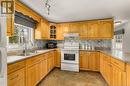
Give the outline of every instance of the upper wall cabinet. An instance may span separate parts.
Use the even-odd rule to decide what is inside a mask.
[[[80,36],[80,39],[86,39],[88,30],[88,23],[84,22],[81,22],[80,25],[79,30],[80,28],[79,32]]]
[[[79,33],[80,35],[79,31],[80,33],[79,29],[80,31],[80,23],[70,23],[69,25],[69,29],[70,31],[68,32],[73,33]]]
[[[114,28],[113,20],[111,19],[107,19],[109,20],[101,20],[100,23],[99,36],[101,38],[113,38]]]
[[[48,34],[49,36],[48,32],[49,34],[49,25],[48,21],[41,19],[39,23],[38,23],[36,28],[35,31],[35,39],[48,39]]]
[[[63,40],[64,37],[63,36],[64,33],[79,33],[80,37],[80,39],[112,39],[113,37],[114,30],[113,23],[113,19],[106,19],[102,20],[94,20],[82,22],[69,23],[65,23],[57,24],[57,32],[60,32],[57,34],[57,38],[59,34],[59,38],[56,40]]]
[[[58,24],[56,25],[56,30],[57,30],[56,36],[57,35],[57,38],[56,38],[57,40],[63,40],[65,38],[63,37],[64,31],[65,30],[62,24]],[[63,29],[64,29],[64,30]]]
[[[89,21],[88,23],[87,34],[87,38],[98,38],[99,36],[99,32],[98,34],[99,30],[99,21]]]

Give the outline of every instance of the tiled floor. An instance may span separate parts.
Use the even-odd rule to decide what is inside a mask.
[[[55,69],[49,74],[48,75],[45,79],[42,79],[44,80],[40,82],[38,86],[108,86],[104,80],[100,73],[95,72],[91,72],[81,71],[79,73],[64,71],[60,71],[62,70],[55,68],[57,69]]]

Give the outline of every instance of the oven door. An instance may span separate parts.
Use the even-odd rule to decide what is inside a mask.
[[[79,63],[79,52],[75,50],[65,50],[61,52],[61,56],[62,54],[61,58],[61,62],[68,63]]]

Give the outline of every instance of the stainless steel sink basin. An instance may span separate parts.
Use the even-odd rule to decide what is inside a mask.
[[[25,55],[25,53],[18,55],[21,56],[29,56],[37,54],[37,52],[31,52],[27,53]]]

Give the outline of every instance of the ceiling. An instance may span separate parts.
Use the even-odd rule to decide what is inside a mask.
[[[47,14],[47,9],[45,7],[45,1],[47,0],[19,0],[22,2],[27,5],[42,16],[48,20],[48,21],[53,22],[59,23],[60,22],[66,22],[79,21],[95,19],[112,18],[112,17],[116,20],[114,21],[122,20],[120,21],[125,21],[129,19],[130,19],[130,0],[49,0],[49,2],[51,6],[50,11],[50,15]]]

